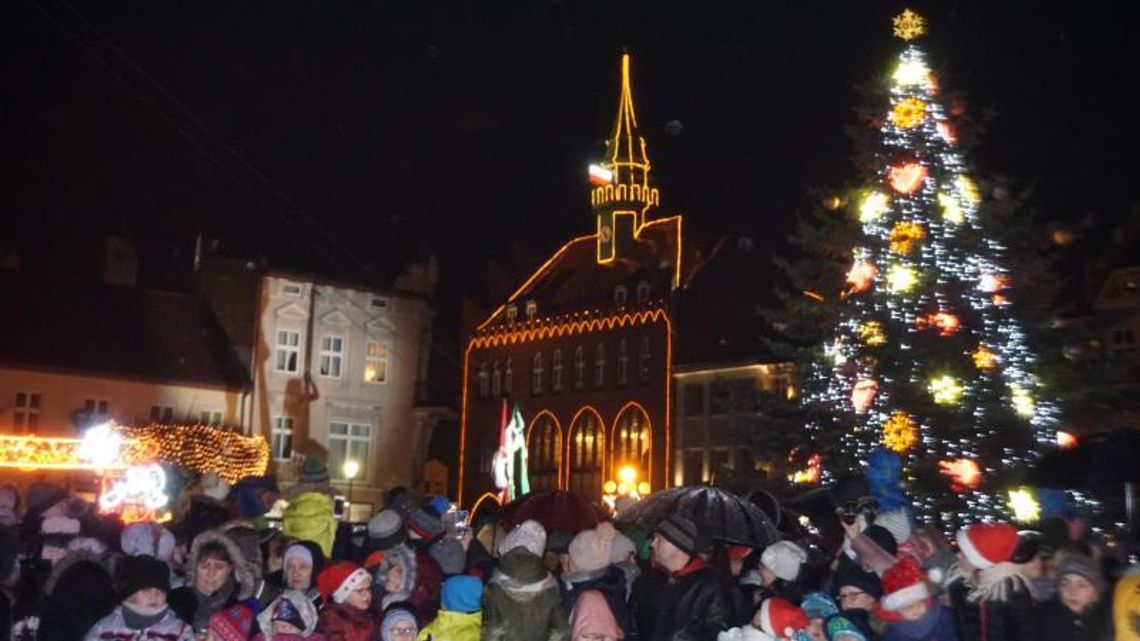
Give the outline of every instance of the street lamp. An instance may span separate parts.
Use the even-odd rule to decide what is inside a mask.
[[[352,502],[352,487],[354,478],[357,476],[360,467],[357,461],[350,459],[344,462],[342,470],[344,475],[348,480],[348,503],[351,506]],[[350,514],[351,516],[351,507],[350,506]]]

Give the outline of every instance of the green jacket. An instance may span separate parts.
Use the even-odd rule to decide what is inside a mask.
[[[482,612],[465,613],[445,610],[440,610],[435,620],[419,632],[416,641],[479,641],[481,633],[482,617]]]
[[[327,559],[331,555],[336,529],[336,520],[333,514],[333,499],[325,493],[305,492],[292,499],[283,513],[283,534],[298,540],[305,540],[313,542],[320,546]]]
[[[566,641],[569,637],[568,619],[563,610],[557,583],[544,566],[542,560],[521,546],[507,553],[500,561],[500,570],[496,571],[484,592],[482,606],[484,624],[480,641]]]

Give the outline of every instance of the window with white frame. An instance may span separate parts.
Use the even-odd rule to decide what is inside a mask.
[[[620,307],[626,305],[628,296],[627,287],[624,285],[617,285],[614,289],[614,304]]]
[[[480,364],[477,376],[478,382],[478,398],[487,398],[489,394],[489,382],[490,378],[487,364],[485,362]]]
[[[366,344],[365,364],[364,373],[364,381],[370,383],[385,383],[387,379],[388,345],[386,342],[370,340]]]
[[[286,461],[291,460],[293,453],[293,430],[294,422],[293,418],[289,416],[280,415],[273,417],[271,429],[271,448],[273,458],[278,461]]]
[[[167,424],[173,423],[174,409],[172,406],[152,405],[150,409],[150,421]]]
[[[617,382],[624,385],[628,380],[628,364],[629,360],[626,340],[623,338],[619,341],[618,350],[618,358],[617,356],[618,367]]]
[[[561,349],[556,349],[553,351],[552,362],[552,389],[555,391],[562,391],[562,375],[563,371],[562,358],[562,353]]]
[[[344,352],[344,337],[337,335],[328,334],[323,336],[321,340],[320,363],[320,375],[324,377],[333,378],[341,378]]]
[[[594,374],[594,382],[595,386],[604,386],[606,353],[604,342],[599,342],[595,350],[595,354],[594,365],[595,369]]]
[[[535,354],[533,361],[532,374],[532,392],[535,394],[541,394],[543,386],[543,364],[542,353],[539,352]]]
[[[574,355],[574,385],[575,389],[582,389],[584,386],[584,378],[585,366],[583,350],[582,346],[577,346]]]
[[[640,281],[637,286],[637,298],[638,302],[643,302],[648,300],[650,292],[650,284],[646,281]]]
[[[202,410],[200,413],[200,423],[202,424],[216,427],[222,425],[223,419],[223,412],[219,410]]]
[[[297,373],[299,369],[300,345],[300,332],[295,330],[277,329],[275,340],[275,371],[286,373]]]
[[[642,337],[639,359],[639,375],[642,382],[648,381],[649,375],[650,347],[650,342],[648,337]]]
[[[508,357],[505,362],[504,378],[503,387],[505,392],[509,394],[513,391],[513,367],[512,358]]]
[[[41,394],[30,392],[16,392],[13,411],[12,427],[21,432],[38,426],[41,406]]]
[[[492,370],[491,392],[493,397],[499,397],[502,393],[502,371],[500,367],[500,362],[497,358],[493,363]]]
[[[360,474],[358,480],[367,480],[367,473],[372,432],[372,425],[364,423],[334,421],[330,423],[329,436],[329,468],[332,477],[336,479],[344,479],[344,463],[350,460],[355,461],[359,466]]]

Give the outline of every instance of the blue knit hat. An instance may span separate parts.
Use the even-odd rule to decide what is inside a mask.
[[[478,578],[468,575],[457,575],[448,579],[442,584],[441,593],[441,605],[444,610],[466,613],[476,612],[481,609],[481,600],[483,589],[483,584]]]

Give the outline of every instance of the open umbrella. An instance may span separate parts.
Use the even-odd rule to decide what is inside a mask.
[[[607,514],[601,507],[590,503],[580,496],[564,491],[537,491],[526,494],[502,507],[499,514],[501,523],[508,530],[527,520],[534,520],[543,525],[547,532],[561,531],[573,534],[594,527],[600,522],[607,519]]]
[[[763,548],[780,539],[777,529],[767,515],[758,507],[745,499],[718,488],[703,486],[687,486],[654,493],[622,512],[619,517],[619,522],[635,524],[652,531],[661,520],[672,514],[678,514],[694,521],[703,532],[714,540],[757,548]]]

